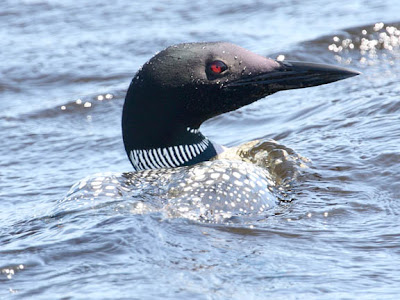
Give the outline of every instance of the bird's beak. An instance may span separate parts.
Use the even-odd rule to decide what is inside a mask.
[[[272,93],[283,90],[302,88],[316,86],[333,82],[355,76],[360,74],[360,72],[341,67],[331,65],[323,64],[301,62],[285,61],[277,62],[278,66],[272,70],[268,70],[268,72],[253,72],[242,77],[227,84],[228,87],[234,87],[253,86],[262,87]]]

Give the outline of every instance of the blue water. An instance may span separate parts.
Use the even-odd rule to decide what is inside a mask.
[[[296,1],[179,1],[137,2],[133,1],[5,0],[0,5],[0,61],[0,200],[0,299],[348,299],[397,299],[400,292],[400,230],[398,218],[400,211],[400,77],[400,21],[397,1]],[[120,125],[122,107],[126,90],[137,69],[158,51],[172,44],[187,42],[227,40],[265,56],[343,65],[364,72],[360,76],[321,87],[281,92],[236,111],[210,120],[202,126],[202,132],[218,143],[234,146],[257,139],[278,141],[279,149],[287,149],[289,164],[271,171],[285,174],[294,168],[297,175],[288,201],[283,201],[268,215],[238,223],[220,222],[206,224],[184,216],[172,217],[159,209],[141,210],[132,200],[132,195],[102,195],[94,200],[86,194],[84,184],[78,194],[68,194],[74,184],[101,178],[121,189],[121,173],[133,171],[123,148]],[[151,192],[139,194],[144,204],[153,203],[158,196]]]

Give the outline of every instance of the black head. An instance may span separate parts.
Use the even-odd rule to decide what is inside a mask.
[[[354,76],[360,73],[338,67],[325,65],[293,62],[279,62],[256,54],[233,44],[222,42],[213,43],[191,43],[172,46],[160,52],[152,58],[138,71],[129,88],[125,102],[123,116],[123,131],[125,146],[127,150],[134,148],[139,149],[183,144],[187,143],[186,128],[197,128],[206,120],[214,116],[237,109],[278,91],[319,85]]]
[[[228,88],[230,83],[249,76],[271,72],[280,68],[281,64],[273,60],[258,55],[238,46],[228,43],[192,43],[188,44],[181,44],[169,47],[156,55],[141,68],[131,86],[137,93],[139,85],[149,91],[151,85],[151,94],[146,97],[146,101],[150,101],[150,97],[154,98],[154,105],[158,106],[162,103],[169,114],[173,114],[174,118],[178,118],[187,125],[196,128],[207,119],[225,112],[231,111],[253,102],[272,93],[264,88],[260,89],[254,87]],[[168,111],[170,107],[173,111]]]

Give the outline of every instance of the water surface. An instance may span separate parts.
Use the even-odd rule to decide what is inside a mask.
[[[279,1],[212,2],[206,1],[142,2],[119,0],[110,2],[84,1],[6,0],[1,4],[0,21],[1,58],[0,97],[0,198],[0,298],[47,299],[347,299],[397,299],[400,292],[399,257],[400,163],[400,84],[400,24],[397,1]],[[275,139],[281,149],[286,149],[296,173],[295,189],[267,215],[237,223],[218,222],[205,224],[189,217],[172,217],[161,210],[144,210],[132,205],[132,195],[101,195],[94,202],[83,194],[81,201],[67,201],[71,186],[85,178],[102,178],[121,188],[118,175],[132,170],[123,148],[120,129],[121,113],[125,92],[136,70],[156,52],[171,44],[192,41],[229,41],[266,56],[337,64],[363,71],[362,76],[315,88],[281,92],[234,112],[214,118],[202,126],[202,132],[218,143],[234,146],[257,139],[264,141]],[[150,193],[141,196],[144,203],[151,203],[157,197]],[[304,157],[304,164],[298,164],[296,157]]]

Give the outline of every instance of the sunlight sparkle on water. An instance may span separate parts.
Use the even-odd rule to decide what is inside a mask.
[[[352,61],[351,57],[344,59],[342,54],[355,50],[359,51],[360,58],[358,59],[361,64],[365,64],[372,65],[380,53],[379,50],[383,49],[387,51],[392,52],[400,47],[400,30],[394,26],[385,26],[384,23],[376,23],[372,29],[362,29],[361,34],[366,37],[356,38],[348,38],[342,39],[336,35],[332,38],[334,42],[328,46],[328,50],[336,53],[335,57],[338,62],[348,64]]]

